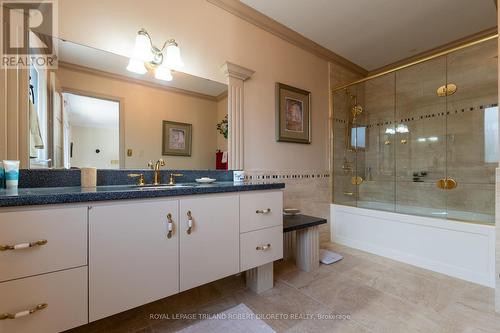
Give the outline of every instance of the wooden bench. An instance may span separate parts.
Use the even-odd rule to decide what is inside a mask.
[[[284,259],[294,260],[298,268],[304,271],[308,272],[318,268],[319,266],[319,225],[327,223],[327,219],[299,214],[294,215],[284,215],[283,218],[283,242],[284,250],[283,255]]]

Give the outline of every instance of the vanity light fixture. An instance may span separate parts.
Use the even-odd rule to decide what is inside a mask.
[[[171,81],[172,77],[171,71],[172,69],[176,70],[181,69],[184,65],[180,54],[180,50],[175,39],[170,39],[165,42],[161,48],[156,47],[152,42],[152,40],[148,32],[143,28],[137,32],[133,54],[129,61],[127,68],[128,71],[140,74],[145,74],[148,68],[152,69],[155,73],[155,78],[160,80]]]

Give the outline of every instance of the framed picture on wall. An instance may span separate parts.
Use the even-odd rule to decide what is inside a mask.
[[[179,156],[191,156],[192,136],[192,124],[169,121],[163,121],[162,150],[162,155]]]
[[[310,107],[311,93],[307,91],[280,83],[276,83],[276,140],[282,142],[289,142],[311,144],[311,128],[310,124],[311,116]]]

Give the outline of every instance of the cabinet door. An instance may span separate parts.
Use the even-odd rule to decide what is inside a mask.
[[[180,200],[180,287],[181,291],[189,289],[239,272],[239,199],[237,195],[212,196]],[[188,235],[188,216],[189,211],[192,218],[192,229]]]
[[[89,313],[90,321],[94,321],[125,310],[174,294],[179,291],[178,251],[178,201],[156,201],[152,202],[134,202],[122,204],[112,204],[108,206],[94,206],[89,213]],[[168,214],[171,214],[174,225],[173,234],[168,239]]]

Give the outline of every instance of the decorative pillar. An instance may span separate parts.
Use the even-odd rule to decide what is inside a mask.
[[[244,81],[248,79],[253,75],[254,71],[227,61],[222,67],[227,78],[228,88],[228,170],[243,170],[244,166],[244,85]]]
[[[305,229],[297,230],[296,233],[296,264],[298,268],[304,271],[309,272],[319,268],[319,226],[314,226]]]
[[[296,242],[296,231],[292,231],[288,232],[283,233],[283,259],[286,260],[295,260]]]
[[[259,294],[273,288],[274,279],[273,274],[273,262],[260,266],[254,268],[246,271],[246,284],[248,288],[254,292]]]

